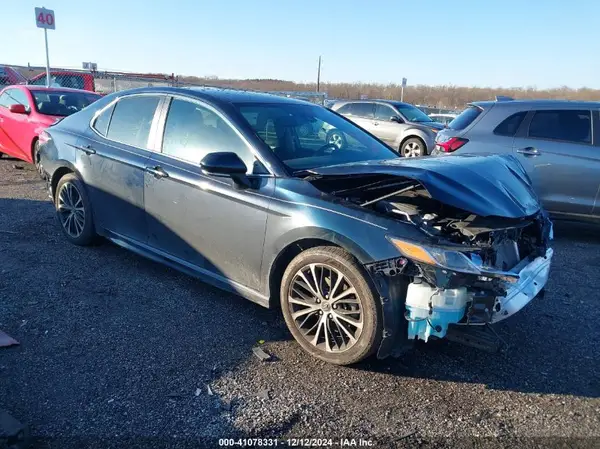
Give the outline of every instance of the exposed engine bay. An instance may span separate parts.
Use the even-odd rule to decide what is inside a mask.
[[[403,256],[396,260],[379,262],[369,267],[373,273],[388,276],[402,275],[408,279],[404,316],[408,323],[408,339],[428,340],[430,336],[444,338],[450,324],[483,325],[499,321],[516,312],[540,292],[547,279],[552,251],[548,245],[552,237],[552,225],[542,209],[531,215],[521,217],[483,216],[453,206],[434,198],[421,181],[387,174],[361,174],[350,177],[319,177],[311,180],[317,188],[361,207],[416,227],[426,235],[424,248],[432,248],[431,252],[441,252],[446,259],[450,257],[459,258],[467,269],[456,269],[450,264],[424,262],[399,248]],[[524,274],[537,277],[526,301],[515,311],[515,300],[509,308],[508,300],[530,286],[524,284]]]

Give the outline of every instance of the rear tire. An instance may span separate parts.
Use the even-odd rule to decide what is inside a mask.
[[[415,138],[410,138],[403,142],[400,149],[400,153],[402,157],[417,157],[426,156],[427,152],[425,144],[420,138],[414,137]]]
[[[84,184],[74,173],[70,173],[63,176],[58,182],[55,195],[55,206],[58,222],[63,233],[70,242],[76,245],[83,246],[91,245],[96,240],[97,236],[93,222],[92,206],[88,198]]]
[[[292,260],[283,275],[280,294],[282,311],[288,328],[301,347],[311,355],[329,363],[340,365],[354,364],[370,356],[378,349],[382,336],[382,314],[375,291],[367,274],[354,257],[341,248],[324,246],[309,249],[301,253]]]

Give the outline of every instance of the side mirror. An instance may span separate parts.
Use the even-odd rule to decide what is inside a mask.
[[[13,104],[9,106],[9,110],[11,113],[20,114],[28,114],[29,112],[24,105],[20,104]]]
[[[404,121],[400,116],[396,115],[390,117],[390,121],[397,123],[401,123],[400,124],[404,123]]]
[[[232,152],[215,152],[207,154],[201,161],[200,164],[201,169],[207,173],[217,175],[231,176],[232,175],[241,175],[246,173],[247,169],[246,165],[236,153]]]

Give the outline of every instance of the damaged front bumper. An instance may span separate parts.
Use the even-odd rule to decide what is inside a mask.
[[[407,278],[398,267],[407,262],[391,261],[380,262],[367,267],[371,273],[381,298],[384,324],[383,338],[378,353],[378,358],[402,355],[415,338],[427,341],[429,337],[444,338],[450,324],[460,327],[482,325],[497,323],[517,313],[541,293],[548,280],[554,251],[549,247],[543,256],[524,259],[511,270],[503,273],[494,272],[494,287],[487,290],[483,285],[487,282],[470,284],[467,279],[451,280],[447,277],[444,288],[433,287],[426,283],[419,284],[419,289],[411,289],[415,282],[407,283]],[[433,300],[441,292],[447,292],[453,298],[462,294],[467,294],[466,305],[461,308],[456,308],[444,297]],[[429,299],[428,307],[414,307],[415,301],[411,296],[417,290],[421,297]],[[503,293],[498,292],[499,285]]]
[[[519,311],[535,298],[542,290],[548,281],[553,253],[553,249],[548,247],[545,256],[537,258],[530,262],[524,260],[511,271],[518,273],[519,280],[508,289],[505,298],[499,298],[499,309],[495,310],[491,318],[491,323],[495,323],[503,320],[511,316]]]

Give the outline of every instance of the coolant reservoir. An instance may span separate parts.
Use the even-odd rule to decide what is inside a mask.
[[[468,298],[467,289],[463,287],[455,289],[446,289],[442,290],[436,289],[425,283],[413,283],[408,286],[406,301],[406,318],[409,322],[408,329],[408,338],[413,339],[417,338],[427,341],[431,334],[442,339],[446,334],[448,324],[460,321],[464,315]]]

